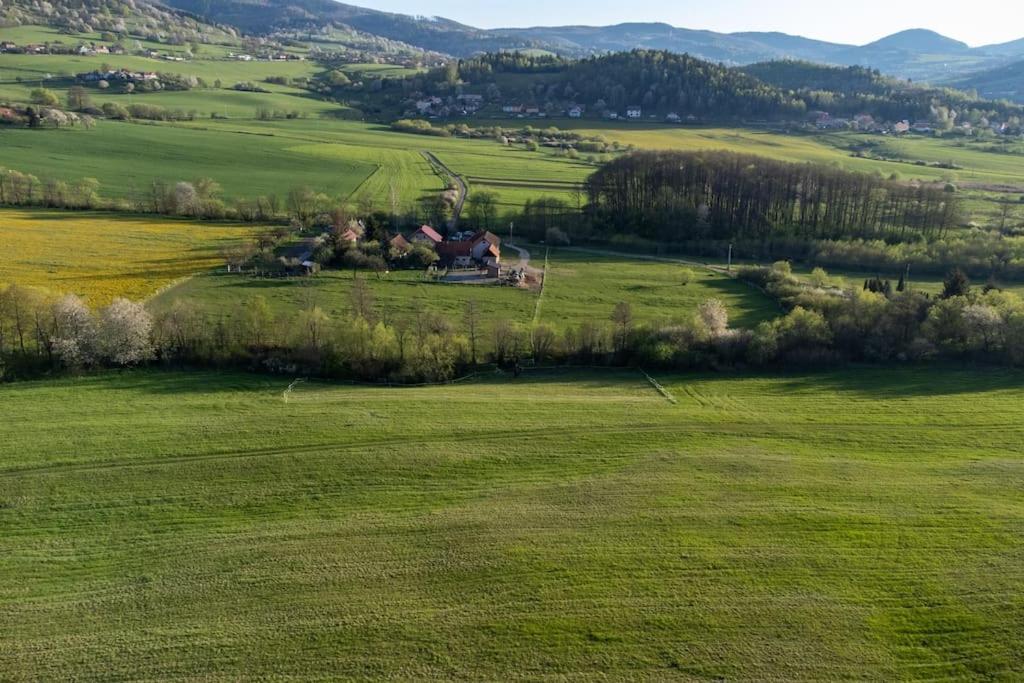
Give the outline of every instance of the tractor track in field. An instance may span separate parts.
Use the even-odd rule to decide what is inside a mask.
[[[851,421],[814,425],[793,425],[791,430],[766,430],[775,423],[767,419],[742,422],[709,422],[698,420],[667,423],[632,423],[627,425],[570,429],[540,427],[529,429],[513,429],[464,434],[445,434],[446,441],[454,443],[482,442],[500,444],[514,440],[549,439],[554,436],[571,438],[579,443],[594,435],[624,435],[677,433],[682,440],[697,434],[718,435],[726,434],[763,436],[770,431],[773,438],[781,440],[806,440],[806,433],[800,430],[812,426],[830,430],[839,427],[870,431],[878,426]],[[396,437],[355,441],[329,441],[284,447],[231,450],[190,455],[175,454],[140,460],[125,460],[81,463],[71,462],[54,462],[43,465],[0,470],[0,480],[26,476],[80,472],[96,472],[168,466],[195,463],[212,463],[268,457],[296,457],[321,454],[327,451],[341,453],[371,449],[384,449],[397,448],[410,443],[408,438]],[[960,430],[962,426],[939,423],[916,426]],[[999,424],[990,427],[1005,428],[1011,425]]]

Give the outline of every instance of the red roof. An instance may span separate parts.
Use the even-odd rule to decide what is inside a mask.
[[[480,231],[473,235],[471,241],[474,245],[481,241],[486,240],[488,244],[497,246],[501,244],[501,241],[499,237],[488,231]]]
[[[437,245],[437,252],[440,256],[447,257],[472,256],[473,244],[468,241],[448,241]]]
[[[423,225],[411,236],[414,238],[418,235],[424,236],[436,243],[439,243],[443,241],[443,237],[435,230],[431,226]]]

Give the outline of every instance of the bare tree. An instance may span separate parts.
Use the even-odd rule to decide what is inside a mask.
[[[471,360],[473,365],[477,365],[477,346],[479,335],[480,314],[476,299],[470,299],[465,306],[464,317],[464,322],[468,339],[470,344]]]
[[[632,307],[628,302],[619,302],[614,308],[611,317],[612,322],[616,325],[615,344],[615,350],[620,353],[627,348],[631,326],[632,326],[634,319]]]
[[[538,325],[531,331],[531,343],[534,361],[538,363],[543,362],[551,353],[554,349],[556,339],[556,335],[553,329],[546,325]]]
[[[369,321],[372,321],[374,317],[374,311],[375,297],[373,291],[368,285],[363,277],[356,275],[354,278],[350,295],[350,301],[353,316]]]

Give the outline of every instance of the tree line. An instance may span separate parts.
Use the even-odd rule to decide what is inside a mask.
[[[857,173],[818,164],[799,164],[728,152],[663,152],[638,152],[617,158],[599,169],[587,179],[588,215],[599,230],[634,233],[645,238],[673,241],[700,239],[762,239],[783,234],[806,239],[873,239],[906,240],[910,235],[941,238],[960,221],[960,205],[956,194],[943,187],[902,184],[876,175]]]
[[[861,288],[842,290],[829,286],[827,276],[819,271],[808,285],[793,277],[786,262],[741,270],[739,276],[779,300],[785,312],[752,328],[733,328],[726,306],[715,298],[663,320],[641,322],[629,301],[611,306],[607,316],[558,329],[545,324],[527,324],[500,318],[485,318],[479,305],[470,299],[461,314],[432,312],[421,307],[415,313],[397,318],[375,302],[373,289],[361,275],[354,278],[347,312],[331,316],[310,299],[298,309],[274,310],[261,296],[237,301],[229,311],[210,310],[189,299],[176,300],[154,313],[139,304],[120,299],[94,312],[75,296],[50,297],[39,291],[15,285],[0,289],[0,379],[13,379],[48,372],[148,365],[227,368],[395,383],[445,382],[490,363],[513,370],[528,359],[540,366],[572,365],[635,366],[662,370],[833,367],[852,362],[923,362],[955,359],[1017,366],[1024,365],[1024,298],[992,287],[974,289],[963,272],[951,271],[940,296],[927,296],[901,283],[870,280]]]

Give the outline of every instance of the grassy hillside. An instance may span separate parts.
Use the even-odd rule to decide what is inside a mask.
[[[56,294],[71,293],[84,297],[92,305],[104,305],[119,296],[140,300],[179,278],[209,269],[223,262],[219,249],[249,237],[253,228],[220,224],[200,224],[186,221],[118,214],[92,213],[79,214],[53,211],[0,210],[0,241],[4,246],[4,258],[0,260],[0,284],[14,283],[46,289]]]
[[[368,123],[333,118],[343,107],[303,96],[291,87],[268,85],[271,93],[244,93],[222,88],[140,95],[112,95],[105,100],[143,102],[229,115],[230,120],[204,119],[175,125],[132,125],[101,121],[95,130],[54,131],[0,130],[5,150],[4,166],[41,175],[76,179],[86,175],[100,179],[111,196],[129,196],[155,178],[174,180],[204,175],[217,179],[230,197],[240,197],[286,191],[294,185],[308,185],[335,197],[346,197],[359,190],[372,194],[383,207],[396,195],[405,207],[442,186],[420,153],[428,149],[468,181],[471,190],[496,192],[503,209],[515,210],[532,198],[555,197],[577,206],[577,189],[597,167],[585,158],[569,159],[548,148],[529,153],[522,146],[504,147],[494,141],[409,135]],[[899,139],[854,133],[789,135],[753,129],[552,121],[554,125],[645,149],[716,149],[758,154],[787,161],[836,164],[850,170],[899,176],[903,179],[958,183],[968,192],[969,207],[983,225],[997,210],[987,189],[1024,188],[1023,156],[1015,145],[913,136]],[[258,107],[301,112],[307,119],[263,121],[254,119]],[[491,124],[522,127],[523,121],[486,121]]]
[[[32,89],[42,87],[55,91],[63,100],[68,89],[75,84],[75,75],[107,68],[150,71],[196,77],[204,82],[205,86],[186,91],[124,94],[115,87],[105,91],[90,87],[87,92],[96,106],[109,102],[121,104],[152,104],[194,113],[206,119],[213,114],[235,118],[253,118],[259,108],[298,113],[304,116],[345,115],[345,107],[313,98],[310,93],[299,88],[264,82],[269,77],[293,79],[311,77],[321,68],[309,61],[270,62],[264,61],[242,62],[226,58],[227,48],[204,45],[199,57],[185,62],[172,62],[133,55],[31,55],[5,54],[0,57],[0,101],[29,102]],[[234,84],[251,81],[269,93],[238,92],[232,89]],[[4,39],[4,30],[0,29],[0,39]],[[214,87],[219,80],[221,88]]]
[[[159,125],[99,122],[95,130],[40,131],[20,129],[3,132],[4,166],[44,176],[70,178],[93,177],[100,179],[105,196],[121,197],[144,194],[153,179],[172,180],[213,177],[230,197],[276,194],[283,197],[292,186],[307,185],[326,193],[346,195],[352,192],[378,169],[372,160],[345,155],[319,159],[296,149],[302,142],[284,138],[247,136],[243,134]]]
[[[291,380],[210,374],[129,373],[1,387],[0,461],[0,669],[10,678],[459,678],[482,679],[592,678],[849,679],[1014,679],[1023,676],[1024,474],[1019,456],[1023,375],[983,370],[858,370],[817,375],[659,377],[679,403],[669,404],[639,373],[538,375],[433,388],[393,390],[302,383],[284,397]]]

